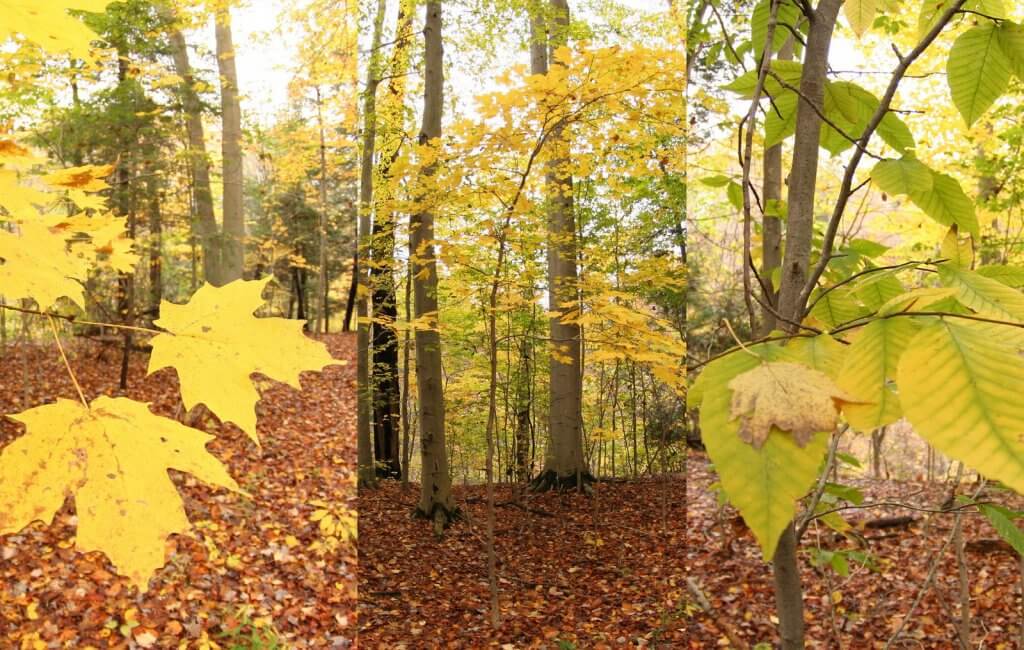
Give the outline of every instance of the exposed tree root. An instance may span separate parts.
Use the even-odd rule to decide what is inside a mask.
[[[533,492],[543,492],[551,490],[566,492],[580,489],[588,494],[592,493],[591,484],[597,481],[589,472],[575,473],[565,476],[560,476],[553,470],[545,470],[530,482],[529,490]]]

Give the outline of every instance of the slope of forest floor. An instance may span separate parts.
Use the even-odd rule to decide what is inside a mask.
[[[626,482],[602,482],[595,485],[595,497],[571,493],[528,494],[518,502],[510,485],[496,487],[496,545],[502,622],[498,630],[491,627],[486,553],[486,488],[478,485],[454,488],[455,501],[467,516],[447,530],[441,541],[435,538],[430,523],[410,517],[419,496],[417,484],[404,491],[398,483],[386,480],[378,490],[363,490],[359,500],[360,524],[360,646],[368,648],[554,648],[683,647],[683,622],[678,613],[685,589],[683,570],[683,481],[677,477]]]
[[[914,517],[912,524],[858,530],[866,542],[857,543],[823,526],[810,526],[801,544],[802,581],[804,585],[808,646],[815,648],[882,648],[901,625],[926,582],[934,557],[951,538],[955,516],[951,512],[931,513],[897,507],[887,506],[846,511],[843,516],[852,524],[875,520],[874,526],[897,523],[896,517]],[[775,614],[771,572],[752,536],[731,506],[719,508],[712,485],[717,480],[705,454],[692,454],[690,462],[687,556],[685,560],[692,580],[712,605],[712,614],[696,613],[689,619],[692,648],[729,647],[728,632],[752,647],[759,642],[777,643],[773,622]],[[1021,591],[1024,567],[983,517],[966,513],[962,518],[969,582],[973,647],[1004,649],[1023,647]],[[959,648],[955,627],[960,618],[960,582],[953,544],[946,546],[932,583],[893,648]],[[908,504],[915,508],[938,510],[951,492],[948,484],[842,477],[842,484],[857,486],[865,495],[864,505],[882,502]],[[850,548],[865,550],[874,559],[875,571],[851,562],[848,578],[826,568],[816,570],[809,557],[814,547],[832,551]],[[1024,497],[1009,497],[1004,490],[992,499],[1019,509],[1024,505]],[[971,494],[977,486],[970,482],[961,485],[959,492]]]
[[[354,545],[347,541],[328,553],[309,547],[324,540],[311,517],[318,499],[345,513],[355,507],[355,337],[330,334],[325,338],[334,357],[352,361],[302,376],[302,391],[265,379],[258,408],[261,451],[235,426],[221,426],[210,418],[194,425],[217,435],[207,448],[222,461],[251,499],[204,485],[186,474],[171,472],[197,530],[195,538],[177,534],[168,540],[168,564],[157,573],[144,595],[120,577],[102,554],[74,551],[74,504],[70,498],[49,527],[37,522],[18,534],[0,536],[0,647],[156,647],[160,648],[259,647],[250,637],[287,642],[289,647],[351,647],[355,639],[356,559]],[[76,394],[54,345],[8,345],[0,358],[0,413],[14,413],[62,397],[76,400]],[[103,349],[94,342],[77,341],[68,346],[70,361],[87,397],[118,393],[120,348]],[[146,354],[132,355],[128,397],[149,402],[156,413],[173,416],[181,413],[176,374],[167,368],[145,378]],[[13,440],[24,427],[0,417],[0,449]]]

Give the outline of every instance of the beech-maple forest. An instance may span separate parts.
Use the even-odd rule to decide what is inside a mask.
[[[1000,0],[0,0],[0,648],[351,648],[878,648],[1024,648],[1024,3]]]

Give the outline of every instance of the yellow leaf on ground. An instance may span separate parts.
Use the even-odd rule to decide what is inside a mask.
[[[76,545],[81,552],[100,551],[143,592],[147,589],[150,576],[165,563],[166,537],[191,529],[179,493],[167,473],[168,468],[190,473],[206,483],[238,491],[238,486],[220,462],[206,451],[205,445],[213,437],[151,412],[146,404],[123,398],[99,397],[87,408],[78,402],[64,399],[7,417],[26,425],[27,432],[0,452],[0,535],[17,532],[35,520],[50,522],[68,495],[74,495],[78,519]]]

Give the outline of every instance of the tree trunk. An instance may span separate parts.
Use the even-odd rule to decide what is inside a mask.
[[[429,204],[432,199],[429,188],[437,166],[433,163],[420,170],[418,197],[428,205],[420,205],[410,219],[410,255],[413,262],[414,318],[418,321],[429,321],[430,327],[416,329],[415,336],[417,380],[420,412],[421,450],[421,496],[416,514],[434,521],[435,533],[439,535],[456,514],[452,499],[445,435],[445,415],[440,334],[438,330],[438,288],[437,265],[434,244],[434,216]],[[442,133],[443,89],[444,81],[441,1],[427,2],[424,32],[425,54],[425,75],[422,129],[419,138],[420,145],[438,144]]]
[[[564,318],[575,311],[578,303],[576,230],[573,195],[573,177],[565,169],[570,161],[569,145],[564,135],[564,125],[556,124],[552,128],[548,142],[551,152],[546,173],[547,200],[549,309],[554,314],[549,321],[552,351],[549,364],[549,429],[550,443],[543,471],[532,483],[533,490],[582,488],[592,480],[583,453],[581,403],[581,330],[577,324],[563,322]],[[566,0],[550,0],[554,16],[547,39],[542,37],[543,20],[536,15],[531,17],[531,73],[546,74],[555,50],[568,42],[569,10]],[[548,45],[546,56],[542,55],[545,39]]]
[[[397,320],[397,297],[393,270],[394,260],[396,215],[391,213],[389,204],[391,166],[398,157],[405,135],[404,126],[406,73],[408,67],[413,13],[410,0],[400,2],[395,28],[396,42],[387,72],[389,78],[387,90],[377,109],[377,134],[380,157],[376,178],[380,179],[380,186],[374,190],[371,264],[370,271],[374,316],[372,326],[372,380],[374,440],[378,477],[398,479],[402,476],[402,462],[400,446],[400,420],[401,414],[398,357],[398,337],[393,325]]]
[[[148,186],[150,196],[148,213],[149,221],[149,284],[150,292],[149,301],[148,320],[152,322],[159,318],[159,312],[162,299],[162,227],[161,198],[159,190],[159,183],[151,177]]]
[[[361,157],[357,258],[353,270],[353,287],[356,297],[358,315],[357,334],[357,368],[358,382],[357,415],[358,479],[360,487],[375,487],[376,479],[374,465],[372,432],[372,386],[370,380],[369,278],[366,259],[370,246],[371,212],[373,193],[373,161],[376,138],[376,93],[380,78],[380,51],[386,0],[378,0],[375,17],[363,107],[363,118],[364,122]]]
[[[243,203],[243,161],[241,145],[241,117],[234,49],[232,40],[230,11],[226,7],[216,13],[215,30],[218,67],[221,80],[223,183],[223,247],[222,251],[223,275],[221,279],[225,284],[243,277],[245,227]]]
[[[800,296],[807,278],[813,232],[815,195],[822,110],[830,44],[842,0],[821,0],[811,17],[800,86],[801,99],[798,103],[792,165],[789,176],[788,207],[785,250],[782,266],[778,311],[784,322],[779,325],[793,332],[802,318],[805,307]],[[773,558],[773,567],[776,604],[783,650],[802,650],[804,646],[803,600],[797,553],[798,540],[792,524],[783,532]]]
[[[320,304],[317,313],[315,329],[316,333],[326,333],[328,328],[329,310],[329,291],[327,267],[327,171],[326,138],[321,95],[319,85],[316,89],[317,112],[319,132],[320,173],[319,184],[319,200],[320,206],[318,224],[319,256],[318,291]]]
[[[203,274],[205,279],[216,286],[220,286],[220,250],[217,225],[211,189],[209,163],[206,152],[204,130],[202,122],[201,105],[194,88],[195,81],[189,61],[186,42],[181,32],[176,29],[169,34],[176,73],[183,79],[181,90],[189,148],[190,175],[192,180],[195,217],[194,229],[202,249]]]

